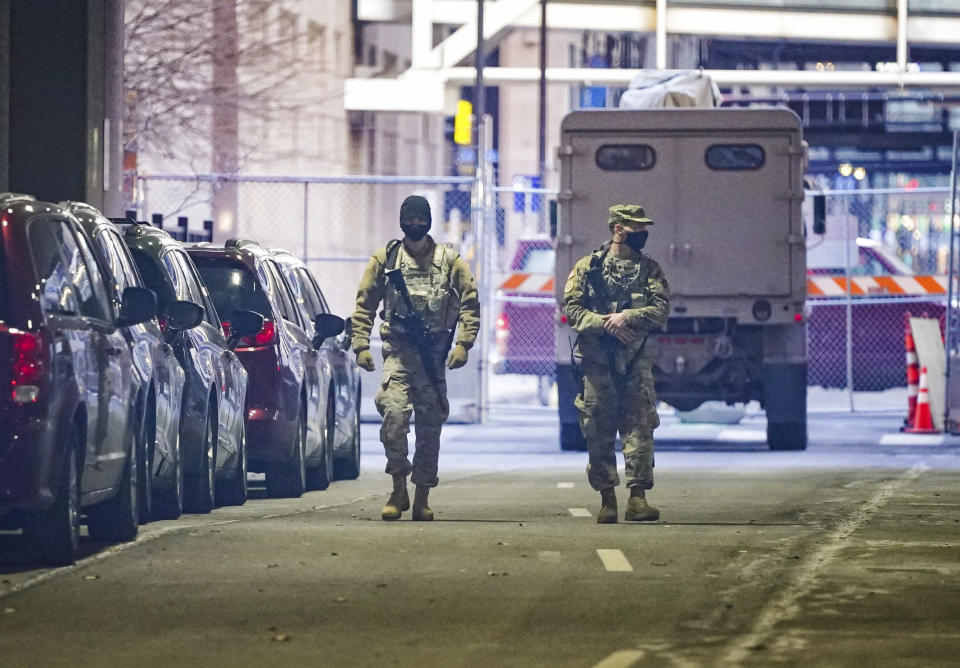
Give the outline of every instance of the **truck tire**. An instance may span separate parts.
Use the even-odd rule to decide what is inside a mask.
[[[560,434],[560,446],[562,451],[586,451],[587,447],[586,442],[582,434],[579,424],[562,423]]]
[[[764,369],[764,402],[767,418],[767,441],[770,450],[805,450],[807,443],[806,408],[806,364],[765,364]]]
[[[558,408],[560,427],[560,448],[564,451],[585,451],[587,448],[585,440],[580,429],[578,412],[574,404],[574,400],[580,390],[576,382],[572,366],[568,364],[557,364],[557,372],[556,376],[558,397]]]
[[[770,450],[776,451],[797,450],[806,450],[807,436],[806,425],[803,423],[767,423],[767,440]]]

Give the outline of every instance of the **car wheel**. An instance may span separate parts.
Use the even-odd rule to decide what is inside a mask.
[[[336,479],[345,480],[349,480],[358,479],[360,472],[360,396],[361,385],[358,380],[356,395],[356,404],[353,439],[351,450],[349,457],[341,459],[336,459],[334,463]]]
[[[67,450],[55,498],[51,507],[45,511],[28,516],[24,528],[36,559],[49,565],[69,565],[74,563],[78,550],[80,534],[80,488],[77,456],[78,440],[76,432],[69,435],[64,446]]]
[[[139,517],[138,482],[142,477],[141,469],[144,463],[143,439],[139,438],[137,432],[132,432],[130,439],[130,452],[121,480],[119,489],[114,497],[91,508],[87,514],[89,535],[95,540],[110,542],[125,542],[135,540],[139,526]]]
[[[186,511],[196,513],[208,513],[214,508],[216,499],[215,494],[215,458],[216,452],[215,413],[211,412],[207,417],[204,433],[204,440],[201,461],[201,470],[197,473],[186,477],[184,505]]]
[[[153,511],[155,517],[159,519],[176,519],[182,516],[184,500],[184,472],[182,455],[178,442],[175,455],[173,478],[169,489],[155,489]]]
[[[232,478],[217,482],[217,500],[225,505],[240,506],[245,504],[248,495],[247,482],[247,460],[246,451],[245,420],[241,424],[241,430],[238,445],[238,459],[237,468]]]
[[[142,428],[138,437],[142,443],[140,450],[143,454],[143,461],[138,470],[139,479],[138,510],[139,524],[145,524],[150,522],[153,516],[153,472],[155,445],[155,431],[148,421],[144,421]]]
[[[311,490],[323,490],[328,488],[332,479],[334,472],[333,448],[335,443],[336,425],[335,399],[332,393],[328,398],[325,422],[325,432],[323,448],[323,463],[319,466],[307,469],[307,488]]]
[[[294,435],[293,454],[288,462],[271,465],[266,473],[266,485],[268,493],[273,497],[294,498],[300,497],[306,488],[305,450],[306,440],[306,424],[303,407],[300,409]]]

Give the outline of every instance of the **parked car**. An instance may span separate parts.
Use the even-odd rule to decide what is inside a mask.
[[[57,564],[71,564],[78,550],[81,512],[85,508],[90,536],[96,540],[127,541],[136,538],[139,522],[139,482],[144,459],[137,419],[139,382],[132,353],[122,329],[151,320],[157,312],[154,294],[135,285],[124,288],[116,314],[87,238],[77,220],[64,208],[22,195],[0,194],[0,360],[0,385],[8,389],[0,394],[0,514],[22,526],[40,560]]]
[[[546,404],[556,372],[556,357],[552,333],[554,329],[557,306],[553,293],[553,276],[555,261],[555,253],[551,239],[543,237],[520,238],[516,244],[509,266],[510,274],[502,281],[498,292],[501,308],[496,321],[496,353],[493,360],[494,372],[501,373],[535,375],[539,376],[538,393],[541,403]]]
[[[360,471],[360,417],[361,383],[360,372],[350,348],[350,339],[346,330],[334,337],[325,339],[319,349],[320,354],[327,359],[333,371],[336,401],[336,421],[333,451],[334,479],[357,479]],[[301,312],[308,334],[312,337],[316,335],[315,321],[319,316],[332,313],[315,277],[304,262],[288,251],[274,250],[273,254]]]
[[[121,328],[132,350],[134,376],[138,385],[136,405],[138,436],[143,442],[144,463],[140,480],[139,511],[141,524],[153,518],[175,519],[181,515],[183,503],[183,465],[180,450],[179,426],[185,374],[171,347],[165,340],[156,317],[147,321]],[[114,313],[118,313],[126,287],[147,289],[116,226],[93,206],[80,202],[64,202],[60,205],[74,215],[92,241],[92,248],[100,269]],[[200,308],[189,301],[170,305],[184,314],[180,317],[195,327],[203,317]]]
[[[946,301],[945,278],[927,277],[918,282],[913,270],[882,244],[871,239],[859,238],[856,242],[855,255],[850,267],[851,284],[852,382],[853,390],[878,391],[905,385],[904,328],[907,315],[944,318]],[[846,387],[847,365],[846,242],[827,242],[810,245],[807,254],[808,296],[806,308],[808,347],[808,384],[829,387]]]
[[[263,327],[257,332],[244,338],[236,351],[248,373],[250,381],[246,407],[246,423],[249,447],[249,465],[252,470],[265,472],[268,494],[281,497],[299,497],[306,489],[325,489],[331,480],[336,407],[336,390],[331,363],[319,353],[324,339],[338,335],[344,328],[344,321],[327,313],[316,320],[317,337],[308,334],[307,326],[290,290],[282,278],[279,264],[266,249],[251,241],[233,239],[221,247],[211,243],[190,246],[189,252],[218,309],[226,313],[244,309],[264,315]],[[234,331],[233,319],[223,322],[225,331]]]
[[[145,283],[157,296],[160,327],[186,374],[180,422],[180,439],[184,465],[184,509],[193,512],[208,512],[217,504],[242,505],[247,497],[247,452],[244,415],[244,408],[247,392],[247,373],[233,349],[242,337],[260,330],[264,321],[259,314],[243,311],[226,315],[234,325],[229,340],[221,327],[221,318],[183,246],[164,231],[144,224],[127,225],[123,238]],[[199,324],[184,316],[179,307],[185,301],[198,305],[203,312]]]

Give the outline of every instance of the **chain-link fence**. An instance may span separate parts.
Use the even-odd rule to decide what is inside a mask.
[[[490,354],[492,376],[489,387],[490,403],[549,405],[554,392],[556,365],[554,338],[557,303],[554,294],[555,253],[552,239],[555,233],[556,190],[535,188],[497,188],[495,192],[498,258],[491,317],[495,328]]]
[[[947,301],[950,216],[950,192],[948,188],[916,188],[889,190],[835,190],[826,192],[826,229],[824,235],[813,234],[809,224],[807,231],[808,321],[808,384],[815,388],[847,390],[846,407],[857,410],[906,407],[905,324],[909,315],[944,319]]]
[[[430,201],[434,219],[431,233],[438,242],[451,244],[469,260],[473,259],[475,246],[471,226],[471,202],[472,180],[468,178],[363,177],[238,177],[166,175],[152,175],[139,177],[138,215],[144,218],[160,213],[166,226],[174,230],[177,217],[188,217],[188,232],[201,229],[203,220],[213,220],[214,238],[221,242],[230,237],[252,238],[268,248],[284,248],[304,258],[321,283],[332,311],[346,315],[352,311],[358,283],[365,265],[374,250],[400,235],[398,216],[400,202],[408,195],[419,193]]]
[[[949,188],[826,191],[826,233],[815,235],[808,220],[808,384],[832,406],[839,405],[834,391],[845,391],[843,405],[850,409],[905,406],[904,319],[909,315],[944,318],[949,254]],[[215,239],[224,240],[228,235],[254,238],[267,247],[283,247],[305,257],[324,290],[333,311],[344,316],[352,312],[355,290],[370,252],[399,235],[397,213],[401,200],[411,193],[427,197],[435,216],[432,233],[438,240],[456,247],[476,267],[482,240],[475,238],[474,184],[470,178],[320,177],[236,177],[157,175],[139,178],[139,216],[161,213],[167,226],[175,228],[176,218],[186,216],[190,222],[188,232],[201,230],[204,220],[214,220]],[[490,271],[478,277],[490,312],[485,314],[488,349],[477,355],[489,363],[477,366],[476,374],[461,379],[465,416],[479,415],[482,403],[549,405],[555,393],[554,218],[556,191],[538,188],[495,188],[486,219],[494,222],[485,238],[494,247]],[[481,396],[480,368],[489,368],[485,398]]]

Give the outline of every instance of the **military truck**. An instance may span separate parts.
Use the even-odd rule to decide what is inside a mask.
[[[568,114],[562,122],[558,158],[560,175],[555,287],[561,304],[563,286],[574,263],[609,239],[606,210],[614,203],[637,203],[655,222],[644,252],[661,264],[671,288],[670,318],[662,331],[651,333],[647,344],[656,348],[655,376],[658,398],[679,410],[692,410],[709,399],[734,403],[758,400],[767,412],[767,441],[772,450],[797,450],[806,448],[805,245],[801,212],[805,155],[799,118],[791,110],[746,108],[676,108],[672,109],[579,111]],[[577,392],[570,350],[576,335],[560,315],[557,319],[556,354],[562,449],[584,449],[573,399]]]

